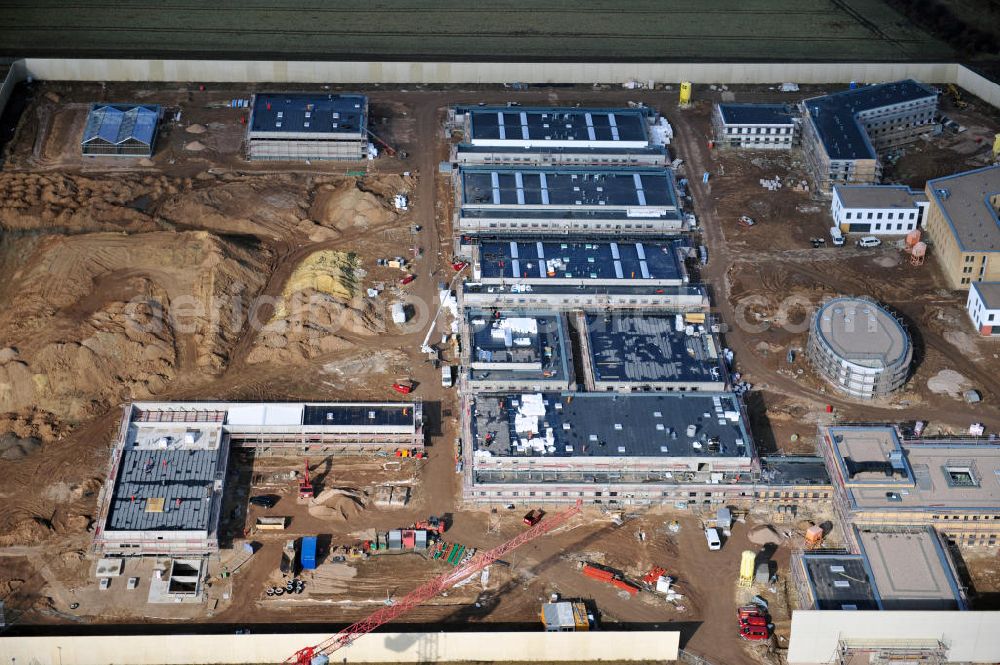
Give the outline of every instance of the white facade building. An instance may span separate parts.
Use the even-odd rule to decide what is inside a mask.
[[[712,121],[716,140],[720,147],[729,147],[751,149],[787,150],[797,143],[799,123],[797,117],[789,107],[783,104],[715,104]]]
[[[902,185],[839,185],[834,187],[831,209],[834,223],[842,232],[881,235],[904,235],[919,227],[925,218],[928,201],[925,193]]]
[[[969,290],[966,307],[972,321],[979,333],[985,336],[1000,335],[1000,282],[973,282]]]

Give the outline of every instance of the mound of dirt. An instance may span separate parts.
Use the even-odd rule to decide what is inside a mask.
[[[199,141],[192,141],[185,144],[184,147],[185,150],[195,152],[199,152],[205,150],[206,146]]]
[[[259,253],[240,248],[204,232],[159,232],[138,235],[100,234],[54,237],[43,241],[10,283],[9,293],[18,294],[0,310],[0,337],[17,349],[16,357],[6,352],[7,361],[0,364],[0,412],[17,412],[35,408],[75,420],[103,409],[110,403],[157,394],[173,379],[181,351],[187,348],[195,367],[214,373],[225,366],[230,348],[243,325],[230,313],[247,310],[247,303],[262,287],[266,272]]]
[[[758,525],[749,530],[748,535],[748,539],[752,542],[758,545],[763,545],[772,544],[777,545],[781,543],[781,538],[772,526],[768,525]]]
[[[207,130],[205,126],[197,123],[188,126],[184,129],[187,133],[196,134],[204,134]]]
[[[252,364],[265,362],[300,363],[313,358],[355,347],[350,337],[366,337],[385,332],[385,319],[370,299],[358,295],[360,288],[359,280],[363,275],[356,256],[338,251],[319,251],[308,256],[294,271],[286,283],[280,300],[269,323],[261,330],[247,359]]]
[[[0,526],[0,547],[6,547],[36,544],[48,538],[52,532],[51,525],[41,518],[27,518],[16,520],[6,526]]]
[[[362,491],[352,488],[343,487],[326,489],[309,502],[308,511],[311,516],[322,519],[345,522],[359,515],[368,505],[367,495]]]
[[[134,203],[141,199],[153,201],[191,189],[191,179],[172,179],[164,176],[120,174],[112,178],[91,178],[71,175],[4,172],[0,174],[0,228],[11,230],[43,229],[49,232],[56,230],[78,231],[120,231],[139,232],[156,230],[158,226],[150,215]]]
[[[381,197],[361,188],[360,181],[356,182],[347,181],[339,184],[330,184],[321,186],[316,193],[309,211],[309,217],[321,226],[334,229],[341,232],[350,230],[361,231],[386,225],[398,216]]]
[[[23,459],[38,450],[42,444],[41,440],[35,437],[19,437],[10,432],[0,435],[0,459],[9,460]]]

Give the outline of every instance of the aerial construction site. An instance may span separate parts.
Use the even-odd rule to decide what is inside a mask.
[[[847,663],[861,654],[926,662],[988,662],[995,646],[958,647],[998,619],[1000,516],[1000,383],[996,374],[1000,279],[989,258],[1000,235],[1000,110],[947,82],[914,79],[744,85],[652,81],[610,85],[456,85],[412,88],[378,85],[57,81],[21,76],[3,115],[0,234],[0,649],[20,662],[77,663],[628,661]],[[101,638],[121,629],[119,654]]]

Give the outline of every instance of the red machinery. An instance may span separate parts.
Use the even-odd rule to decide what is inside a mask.
[[[771,635],[769,622],[765,610],[757,605],[749,605],[738,608],[739,633],[741,638],[751,641],[763,641],[769,639]]]
[[[446,528],[445,519],[435,516],[430,516],[427,520],[419,521],[414,524],[412,528],[418,530],[426,530],[430,532],[441,534],[445,532]]]
[[[394,604],[380,608],[366,618],[346,628],[320,644],[302,649],[285,661],[289,665],[309,665],[312,658],[320,654],[328,655],[352,643],[360,637],[391,621],[455,585],[460,581],[485,568],[516,548],[564,524],[582,511],[579,500],[575,506],[544,520],[510,540],[490,550],[477,554],[466,564],[449,571],[419,587]]]
[[[633,584],[623,578],[621,574],[590,564],[583,564],[582,572],[585,576],[607,583],[634,596],[638,593],[639,589]]]
[[[459,272],[465,268],[469,263],[462,261],[455,261],[451,264],[454,272]]]
[[[400,285],[406,285],[412,283],[416,278],[416,276],[412,274],[408,274],[400,279]]]
[[[314,489],[311,483],[309,473],[308,461],[306,461],[305,466],[304,477],[299,482],[299,500],[308,500],[314,498]]]
[[[413,385],[408,383],[399,382],[395,382],[392,386],[393,390],[401,394],[407,394],[411,393],[413,389]]]
[[[642,581],[647,584],[651,585],[655,585],[660,577],[664,577],[667,575],[667,571],[661,567],[655,565],[647,574],[643,576]]]

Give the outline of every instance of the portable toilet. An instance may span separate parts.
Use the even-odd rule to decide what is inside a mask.
[[[317,561],[316,557],[317,551],[317,537],[312,536],[302,538],[302,546],[300,554],[300,561],[302,570],[314,570],[317,566]]]

